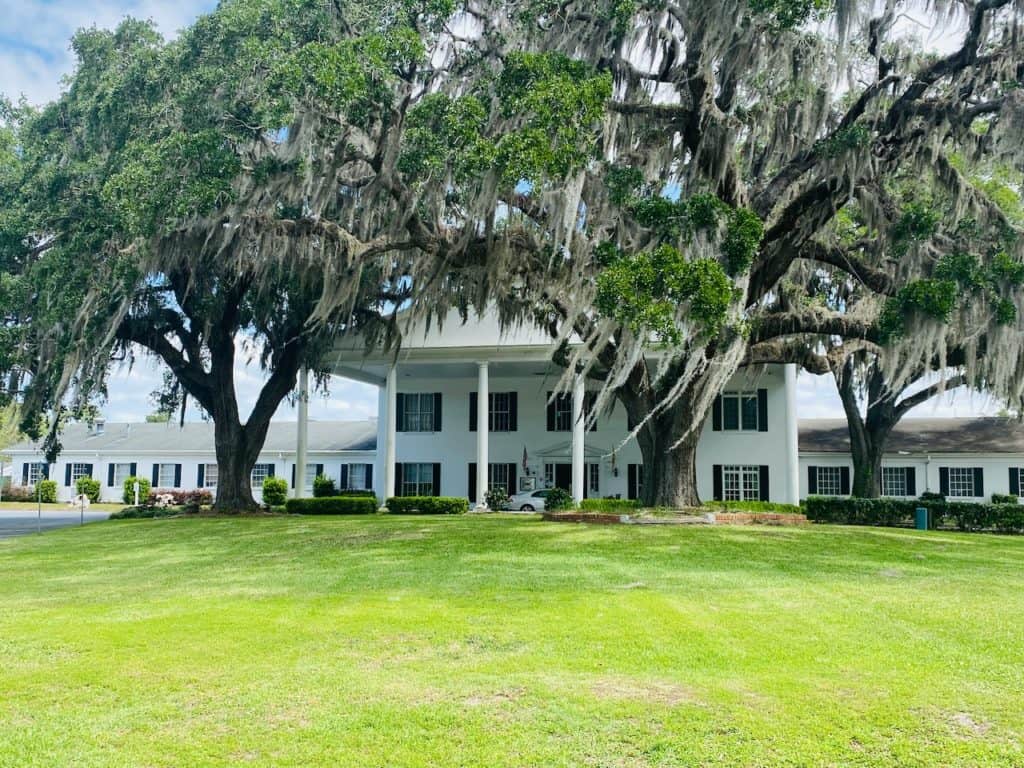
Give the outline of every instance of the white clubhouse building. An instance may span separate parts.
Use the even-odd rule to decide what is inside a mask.
[[[591,497],[638,498],[643,481],[642,457],[635,440],[629,440],[626,413],[618,403],[587,429],[583,417],[593,402],[592,386],[579,377],[568,394],[552,397],[563,371],[553,363],[550,338],[527,327],[502,332],[490,317],[462,323],[456,316],[426,332],[407,329],[400,354],[367,355],[361,339],[337,344],[333,373],[379,387],[378,419],[359,422],[307,422],[305,430],[292,423],[274,422],[252,476],[257,495],[265,476],[285,477],[295,495],[310,495],[314,475],[332,476],[341,489],[373,489],[379,498],[413,495],[459,496],[478,504],[488,487],[499,486],[511,494],[555,486],[569,489],[576,499]],[[697,453],[697,487],[703,499],[760,500],[795,504],[808,494],[848,494],[852,464],[843,421],[797,422],[795,366],[771,365],[739,371],[724,389],[703,429]],[[78,476],[100,479],[104,500],[120,500],[124,478],[133,475],[149,478],[154,488],[216,488],[212,424],[102,424],[69,426],[62,437],[64,450],[55,465],[42,463],[37,447],[26,442],[9,448],[13,484],[30,486],[43,476],[56,480],[61,501],[73,497]],[[883,472],[886,493],[911,498],[928,489],[979,501],[992,493],[1017,493],[1024,460],[1024,427],[1003,419],[928,420],[930,427],[915,430],[915,419],[905,420],[894,432]],[[296,472],[299,436],[305,434],[306,472]],[[959,438],[958,431],[974,436],[969,440]],[[303,474],[304,488],[294,489]]]

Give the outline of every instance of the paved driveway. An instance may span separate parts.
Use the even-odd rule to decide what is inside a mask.
[[[23,510],[0,510],[0,540],[16,536],[36,533],[40,524],[37,518],[37,511],[33,508],[27,508]],[[65,506],[61,506],[57,509],[43,509],[41,517],[41,528],[43,532],[63,527],[80,525],[81,520],[80,513]],[[85,515],[85,523],[106,520],[109,516],[109,512],[93,512],[86,510]]]

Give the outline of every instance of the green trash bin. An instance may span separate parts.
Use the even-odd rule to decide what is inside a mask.
[[[927,508],[923,507],[918,507],[915,511],[915,528],[918,530],[928,530],[929,526],[929,512]]]

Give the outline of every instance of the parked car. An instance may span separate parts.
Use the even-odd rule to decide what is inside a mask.
[[[544,511],[545,507],[545,499],[550,493],[552,489],[541,489],[533,491],[520,493],[512,496],[506,508],[513,511]]]

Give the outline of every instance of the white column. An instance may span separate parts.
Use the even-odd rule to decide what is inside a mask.
[[[786,497],[785,502],[791,504],[798,504],[800,492],[799,473],[798,426],[796,399],[796,364],[785,364],[784,369],[784,376],[786,403],[785,441],[787,462],[786,473]]]
[[[299,371],[299,390],[297,436],[295,479],[295,486],[293,493],[296,498],[301,498],[305,490],[308,441],[308,405],[309,381],[308,370],[304,365]]]
[[[585,470],[584,455],[584,439],[586,426],[584,414],[585,383],[582,376],[578,375],[574,378],[572,394],[572,444],[571,448],[572,464],[572,496],[575,503],[581,502],[584,494]]]
[[[478,507],[482,507],[485,503],[485,499],[489,484],[489,371],[487,361],[478,362],[477,424],[476,487],[477,492],[475,501]]]
[[[392,366],[388,372],[386,379],[386,420],[384,458],[384,501],[395,496],[396,486],[395,470],[396,456],[397,410],[397,376],[396,367]]]

